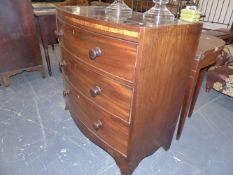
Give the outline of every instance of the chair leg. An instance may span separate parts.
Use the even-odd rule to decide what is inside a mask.
[[[201,88],[202,82],[204,78],[205,72],[206,70],[204,69],[200,71],[197,82],[194,92],[193,97],[192,95],[191,103],[188,116],[190,119],[193,112],[196,102],[198,96]]]

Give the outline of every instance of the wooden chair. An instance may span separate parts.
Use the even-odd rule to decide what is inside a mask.
[[[227,50],[223,52],[218,58],[216,65],[212,66],[208,71],[207,76],[206,88],[208,92],[212,89],[214,89],[215,90],[231,97],[233,97],[233,55],[231,55]]]

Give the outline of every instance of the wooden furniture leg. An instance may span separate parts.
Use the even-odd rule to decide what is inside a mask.
[[[67,104],[68,103],[65,103],[65,107],[64,110],[69,110],[69,108]]]
[[[8,87],[9,86],[10,78],[10,77],[23,72],[24,71],[32,72],[33,71],[39,71],[41,74],[42,78],[45,78],[45,70],[43,66],[42,65],[38,65],[40,66],[37,66],[26,68],[16,70],[7,72],[0,74],[0,77],[2,81],[4,87]]]
[[[196,103],[197,98],[201,88],[202,82],[203,81],[206,69],[202,69],[199,74],[199,75],[196,86],[194,92],[194,93],[191,99],[191,103],[188,116],[190,119],[193,112],[194,108],[194,107]]]
[[[194,60],[192,70],[187,87],[185,96],[184,97],[183,104],[181,109],[177,132],[176,139],[179,140],[182,132],[187,115],[190,117],[191,116],[198,96],[202,83],[205,74],[205,70],[211,65],[216,63],[216,59],[217,57],[221,52],[225,43],[224,41],[215,37],[203,34],[200,39],[198,49],[196,55],[196,59]],[[208,92],[209,88],[209,87],[205,88]]]
[[[176,134],[176,139],[179,140],[182,133],[182,132],[186,118],[188,114],[190,105],[192,98],[195,86],[196,83],[199,75],[199,70],[194,71],[193,69],[192,74],[189,79],[189,83],[187,87],[186,93],[184,97],[183,104],[181,110],[178,126],[177,135]]]
[[[37,70],[41,73],[42,78],[45,78],[46,76],[45,70],[43,66]]]
[[[1,76],[3,86],[6,87],[10,86],[9,85],[9,76],[8,76],[5,74]]]
[[[43,47],[45,48],[44,49],[46,61],[49,74],[51,77],[52,73],[51,67],[50,58],[48,52],[48,45]]]
[[[38,19],[39,23],[40,37],[41,35],[42,44],[44,49],[45,57],[47,65],[49,75],[51,76],[52,74],[50,59],[49,53],[48,52],[48,48],[49,42],[46,29],[47,25],[49,25],[46,21],[46,16],[39,16]]]

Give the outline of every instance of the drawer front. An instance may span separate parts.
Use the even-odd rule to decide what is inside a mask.
[[[65,24],[67,25],[63,25],[63,29],[64,36],[61,42],[63,46],[73,54],[79,58],[97,68],[116,76],[126,80],[130,82],[133,82],[134,73],[135,69],[136,55],[136,50],[137,46],[135,43],[104,36],[105,35],[100,35],[75,27]]]
[[[133,89],[129,87],[120,84],[114,80],[90,70],[85,64],[82,64],[76,60],[69,54],[63,49],[61,51],[63,59],[61,62],[65,67],[63,65],[62,71],[73,85],[82,93],[97,104],[102,107],[106,109],[117,117],[129,123],[130,116],[132,96],[133,96]]]
[[[125,155],[127,154],[128,141],[129,135],[129,128],[125,126],[121,123],[115,120],[115,117],[114,117],[110,114],[104,111],[82,95],[77,92],[68,82],[64,80],[64,91],[63,93],[67,104],[72,116],[76,122],[80,122],[94,134],[96,135],[96,137],[106,144],[111,147],[115,150]]]

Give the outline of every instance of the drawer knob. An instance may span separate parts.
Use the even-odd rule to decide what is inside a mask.
[[[68,90],[64,90],[63,93],[63,97],[65,97],[69,95],[70,93],[70,91]]]
[[[61,73],[63,71],[61,70],[67,66],[67,64],[64,60],[60,62],[59,63],[59,69]]]
[[[91,60],[95,60],[97,57],[101,56],[102,52],[100,49],[101,48],[95,47],[97,48],[90,49],[89,52],[89,57]]]
[[[96,87],[91,88],[90,93],[92,97],[96,97],[96,96],[100,95],[101,91],[101,88],[98,86],[94,86]]]
[[[102,128],[103,125],[101,121],[100,120],[96,121],[93,125],[93,129],[97,131],[101,128]]]

